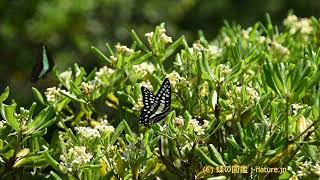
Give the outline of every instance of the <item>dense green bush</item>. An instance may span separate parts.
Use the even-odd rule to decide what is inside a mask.
[[[133,42],[130,48],[117,43],[114,48],[107,44],[108,53],[104,53],[94,47],[90,48],[106,66],[88,72],[76,64],[65,72],[55,71],[56,78],[61,82],[57,86],[49,88],[43,94],[34,87],[33,91],[36,102],[29,108],[16,109],[17,105],[14,101],[3,103],[8,98],[9,88],[5,89],[0,97],[2,121],[0,121],[0,176],[8,179],[25,177],[63,179],[150,179],[158,177],[165,179],[179,178],[192,179],[210,178],[215,179],[238,178],[272,178],[293,179],[301,176],[316,177],[320,175],[319,157],[320,79],[319,20],[315,18],[298,18],[294,15],[290,15],[283,21],[285,28],[282,33],[267,19],[267,23],[257,23],[246,29],[226,23],[217,37],[213,42],[208,42],[200,31],[199,40],[190,45],[183,36],[175,40],[168,36],[163,23],[152,32],[145,33],[147,45],[132,31]],[[144,127],[139,124],[138,117],[143,106],[140,87],[144,86],[156,93],[165,77],[169,78],[172,88],[171,112],[163,121]],[[265,167],[286,168],[284,173],[253,173],[251,167]],[[227,170],[232,167],[240,168],[242,173],[232,173]],[[214,166],[216,172],[211,172]]]

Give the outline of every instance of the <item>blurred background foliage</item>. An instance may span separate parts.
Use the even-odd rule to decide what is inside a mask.
[[[105,42],[113,45],[118,42],[125,44],[130,41],[130,30],[134,28],[141,37],[148,32],[152,31],[154,27],[162,22],[166,22],[166,27],[170,36],[177,37],[184,34],[189,41],[197,40],[197,30],[202,29],[209,40],[215,37],[223,24],[223,20],[241,24],[244,28],[257,21],[263,21],[266,12],[270,14],[274,24],[276,24],[281,28],[281,20],[285,18],[291,9],[298,17],[308,17],[312,16],[319,17],[320,1],[310,0],[271,0],[267,1],[259,0],[160,0],[145,1],[141,0],[66,0],[0,0],[0,90],[9,85],[12,91],[11,96],[22,105],[30,104],[32,100],[31,86],[43,89],[55,84],[51,76],[34,84],[30,83],[30,74],[36,61],[37,44],[43,42],[47,44],[51,50],[55,60],[56,68],[61,71],[76,62],[90,70],[101,63],[90,51],[91,44],[106,51]]]

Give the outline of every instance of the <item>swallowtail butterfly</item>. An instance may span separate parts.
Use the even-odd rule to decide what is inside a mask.
[[[151,123],[156,123],[165,118],[167,114],[168,114],[170,110],[171,98],[171,86],[169,81],[167,77],[163,82],[159,90],[156,95],[155,95],[151,92],[145,87],[141,86],[141,90],[143,98],[143,102],[144,106],[141,111],[140,119],[140,123],[145,126]]]
[[[31,76],[31,82],[35,82],[44,77],[51,71],[54,65],[54,63],[52,57],[50,53],[45,45],[41,45],[40,51],[38,54],[37,61],[33,68]]]

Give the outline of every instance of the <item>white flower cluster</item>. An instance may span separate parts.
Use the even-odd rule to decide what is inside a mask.
[[[29,115],[29,110],[25,109],[24,107],[20,107],[20,113],[14,113],[15,116],[20,122],[25,123],[26,123],[27,119],[28,121]]]
[[[82,82],[80,85],[80,89],[81,89],[84,95],[91,95],[95,89],[99,87],[100,85],[101,87],[101,81],[97,79],[94,80],[86,82]]]
[[[179,117],[175,117],[173,121],[174,121],[175,125],[179,127],[179,126],[183,126],[184,124],[184,118],[183,120],[182,116],[177,116]]]
[[[115,71],[115,70],[106,66],[103,67],[99,69],[100,70],[95,73],[96,77],[97,78],[101,80],[105,77],[106,77],[106,78],[111,76]]]
[[[109,125],[107,120],[104,120],[100,122],[102,123],[94,128],[97,129],[102,133],[107,134],[113,133],[115,129],[113,126]]]
[[[207,81],[204,82],[204,83],[200,85],[200,95],[201,97],[205,97],[209,95],[209,86]]]
[[[219,57],[221,55],[222,51],[222,49],[215,45],[209,45],[207,50],[210,56],[215,57]]]
[[[178,83],[181,82],[186,82],[186,78],[180,76],[179,73],[178,73],[175,71],[171,72],[171,73],[166,75],[166,76],[169,80],[173,88],[175,88]],[[176,89],[175,90],[176,92]]]
[[[257,99],[258,99],[259,101],[260,97],[257,91],[251,87],[247,86],[245,90],[246,90],[246,92],[249,96],[252,101],[253,103],[254,101],[252,100]],[[241,94],[242,88],[242,86],[237,86],[236,88],[236,92],[237,94]]]
[[[275,41],[271,41],[269,44],[268,48],[270,51],[280,55],[289,55],[290,53],[289,49],[286,47]]]
[[[222,82],[223,82],[228,74],[232,72],[232,69],[227,65],[223,64],[219,64],[218,67],[220,70],[220,77],[219,81]]]
[[[205,130],[200,124],[199,126],[199,121],[195,119],[191,119],[189,122],[189,126],[195,131],[193,132],[197,132],[195,133],[200,136],[200,135],[204,135],[205,134],[204,131]]]
[[[172,43],[172,38],[168,36],[165,34],[166,30],[165,28],[160,28],[159,31],[159,39],[161,43],[165,44]],[[150,33],[146,33],[145,35],[147,38],[149,44],[152,45],[152,41],[154,34],[154,32],[148,32]]]
[[[126,46],[124,46],[119,43],[116,45],[115,44],[116,50],[117,52],[126,56],[129,56],[134,53],[133,49],[131,49]]]
[[[59,78],[60,77],[62,81],[67,82],[69,82],[72,78],[72,71],[70,70],[66,71],[65,71],[59,74]]]
[[[305,36],[310,35],[313,31],[312,22],[310,19],[306,18],[300,18],[300,20],[297,16],[293,15],[288,15],[286,19],[283,22],[284,25],[288,28],[289,28],[289,32],[290,34],[294,34],[299,33]]]
[[[94,139],[99,138],[101,137],[99,131],[96,129],[89,127],[76,127],[74,128],[80,136],[85,138],[88,139]]]
[[[143,102],[143,98],[141,97],[139,97],[137,101],[135,103],[132,109],[132,110],[136,111],[140,111],[143,107],[144,106]]]
[[[198,53],[202,51],[203,49],[204,51],[204,47],[202,46],[200,41],[199,40],[197,41],[196,42],[192,44],[192,49],[191,49],[193,53]]]
[[[301,109],[302,109],[306,106],[299,104],[292,104],[291,107],[292,105],[292,110],[294,115],[297,115]]]
[[[208,54],[212,57],[219,57],[221,55],[222,49],[215,45],[214,44],[208,45],[208,48],[206,48],[202,45],[200,41],[199,40],[195,42],[194,42],[192,46],[192,48],[188,48],[188,51],[192,54],[198,57],[202,57],[202,53],[200,52],[204,51],[209,53]]]
[[[223,33],[222,36],[223,40],[222,38],[222,44],[225,46],[229,46],[227,47],[231,46],[231,44],[232,42],[230,37],[225,33]]]
[[[318,176],[320,176],[320,165],[318,163],[314,164],[310,161],[306,161],[301,165],[299,165],[299,169],[301,169],[297,171],[297,175],[298,177],[307,176],[312,174]]]
[[[93,157],[93,155],[85,149],[87,148],[83,146],[76,146],[69,149],[68,148],[68,152],[61,155],[60,156],[60,160],[63,162],[60,162],[60,167],[59,165],[60,170],[66,173],[67,172],[75,172],[81,167],[89,163]]]
[[[57,101],[62,96],[60,92],[58,92],[62,89],[55,87],[50,87],[49,89],[48,87],[44,93],[48,102],[51,103],[53,103]],[[64,91],[66,90],[61,90]]]
[[[110,56],[110,60],[113,61],[111,62],[115,64],[117,61],[117,57],[113,56]]]
[[[140,83],[140,87],[143,87],[141,86],[145,87],[151,91],[153,91],[153,87],[149,81],[146,82],[144,81]]]
[[[6,121],[2,120],[0,122],[0,129],[4,128],[6,123]]]
[[[242,35],[244,39],[249,40],[250,36],[249,38],[249,35],[252,30],[252,27],[250,27],[246,29],[242,29],[241,32]]]
[[[132,66],[133,70],[139,73],[142,73],[144,77],[147,73],[148,71],[151,75],[154,72],[155,68],[153,64],[151,63],[144,62],[138,65],[134,65]]]

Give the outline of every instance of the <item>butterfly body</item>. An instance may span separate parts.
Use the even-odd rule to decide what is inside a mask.
[[[169,80],[166,78],[162,84],[159,90],[155,96],[152,92],[151,92],[145,87],[142,86],[141,89],[143,97],[143,102],[144,106],[142,109],[140,117],[140,123],[145,126],[151,123],[156,123],[165,118],[167,114],[168,114],[170,110],[171,98],[171,86]]]
[[[37,62],[33,68],[31,76],[31,81],[34,82],[35,82],[44,77],[51,71],[54,65],[54,63],[52,57],[50,53],[45,45],[41,45],[41,48],[37,58]]]

